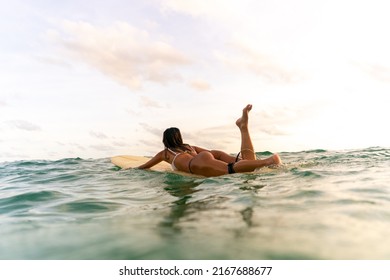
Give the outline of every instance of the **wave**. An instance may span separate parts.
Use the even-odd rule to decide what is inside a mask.
[[[134,259],[183,259],[187,258],[210,259],[308,258],[315,259],[361,258],[387,259],[390,242],[382,237],[389,235],[390,205],[389,165],[390,149],[378,147],[371,147],[366,149],[335,151],[321,149],[280,153],[285,165],[277,169],[265,168],[251,174],[235,174],[212,178],[197,178],[144,170],[117,170],[107,158],[97,159],[68,158],[57,160],[17,161],[0,164],[0,228],[2,240],[0,247],[0,258],[54,258],[91,259],[98,258],[110,259],[130,257]],[[270,156],[270,151],[256,153],[261,157]]]

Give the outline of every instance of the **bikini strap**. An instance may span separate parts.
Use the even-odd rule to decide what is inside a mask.
[[[176,156],[178,153],[175,152],[169,148],[167,148],[167,150],[174,154]]]
[[[193,174],[193,171],[191,169],[191,164],[194,158],[192,158],[189,162],[188,164],[188,168],[190,173]]]
[[[231,174],[236,173],[233,167],[235,163],[230,163],[227,165],[228,171],[228,173]]]

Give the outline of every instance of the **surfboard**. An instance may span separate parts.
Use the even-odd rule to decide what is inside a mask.
[[[123,169],[135,168],[145,163],[151,159],[151,158],[140,156],[124,155],[121,155],[117,156],[111,157],[111,161],[114,165]],[[184,172],[178,171],[173,170],[170,164],[166,162],[163,161],[154,166],[149,169],[151,170],[161,172],[166,172],[178,174],[186,176],[197,177],[204,177],[202,176],[188,173]]]

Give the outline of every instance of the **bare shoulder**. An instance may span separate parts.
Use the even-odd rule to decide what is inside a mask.
[[[156,154],[155,157],[156,158],[161,159],[161,161],[164,161],[166,158],[166,150],[162,150]]]

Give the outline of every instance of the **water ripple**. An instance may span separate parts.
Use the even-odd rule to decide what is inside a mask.
[[[384,236],[390,236],[390,150],[378,147],[359,150],[333,151],[319,149],[293,153],[280,153],[286,165],[277,169],[262,169],[250,174],[236,174],[204,179],[142,170],[120,170],[112,165],[108,159],[90,159],[72,158],[53,161],[24,161],[0,163],[0,259],[62,259],[118,259],[238,259],[388,259],[390,243]],[[271,152],[256,153],[260,157],[267,157]]]

